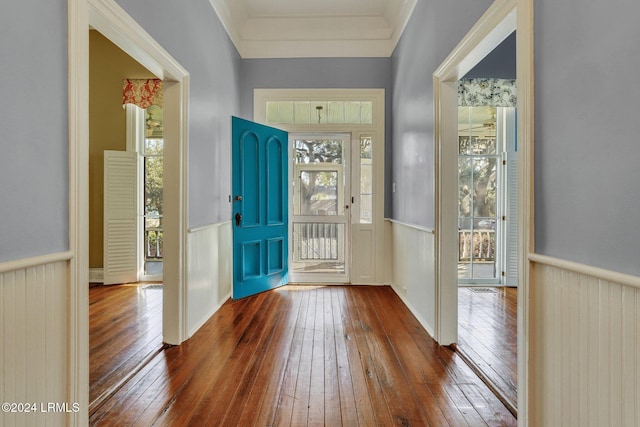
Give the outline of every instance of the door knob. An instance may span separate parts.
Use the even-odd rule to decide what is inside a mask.
[[[235,197],[234,200],[238,201],[242,201],[242,199],[243,199],[241,195],[239,195]]]
[[[237,214],[236,212],[235,218],[236,226],[240,226],[240,223],[242,219],[242,215],[238,212]]]

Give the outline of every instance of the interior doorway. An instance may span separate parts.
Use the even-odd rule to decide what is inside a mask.
[[[451,216],[447,212],[456,212],[458,189],[457,170],[458,138],[458,81],[464,76],[517,28],[516,41],[517,84],[518,190],[518,249],[517,326],[518,416],[526,420],[528,416],[528,338],[529,334],[528,305],[529,267],[528,255],[532,250],[532,175],[533,155],[532,151],[533,121],[533,84],[532,13],[531,2],[524,0],[495,1],[434,73],[434,104],[436,152],[436,187],[438,194],[436,201],[436,226],[439,231],[436,238],[436,316],[435,335],[441,346],[458,343],[458,295],[459,289],[457,277],[458,251],[458,232],[457,215]]]
[[[515,33],[512,33],[468,74],[473,75],[479,74],[484,77],[466,77],[459,81],[457,150],[458,252],[458,337],[456,350],[489,386],[511,412],[517,416],[517,291],[518,267],[517,263],[518,245],[518,175],[516,125],[516,98],[517,88],[515,76],[516,52]],[[495,72],[506,78],[492,77],[485,64],[491,62]]]
[[[144,110],[130,103],[123,108],[123,82],[124,78],[145,81],[155,76],[99,32],[90,29],[89,40],[90,103],[89,126],[89,148],[90,216],[90,254],[102,259],[102,285],[94,284],[89,291],[89,412],[95,411],[101,404],[145,363],[163,348],[163,292],[161,267],[152,273],[149,261],[157,261],[162,253],[162,193],[163,183],[162,164],[163,144],[161,107]],[[145,134],[145,113],[148,123],[154,119],[152,132]],[[141,120],[132,120],[132,112],[137,113]],[[152,280],[156,283],[134,283],[142,280]]]

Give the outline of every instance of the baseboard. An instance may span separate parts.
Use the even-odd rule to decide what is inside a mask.
[[[433,330],[417,311],[404,296],[394,285],[390,285],[391,287],[405,305],[411,312],[425,330],[431,337],[435,339],[435,335]]]
[[[103,275],[103,268],[90,268],[89,271],[89,282],[92,283],[102,283],[104,282]]]
[[[215,306],[195,325],[190,329],[188,334],[188,338],[190,338],[210,319],[221,307],[225,302],[231,298],[231,293],[229,293],[223,297],[221,302]]]

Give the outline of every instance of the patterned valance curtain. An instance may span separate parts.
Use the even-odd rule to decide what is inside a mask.
[[[458,90],[458,106],[480,106],[503,107],[516,107],[517,97],[516,79],[503,79],[475,78],[473,79],[463,79],[459,81]]]
[[[124,105],[128,103],[134,104],[141,108],[145,109],[151,105],[163,106],[163,81],[159,79],[125,79],[123,82],[123,99],[122,104]]]

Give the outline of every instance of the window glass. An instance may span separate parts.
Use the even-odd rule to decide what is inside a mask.
[[[360,140],[360,223],[372,223],[373,215],[373,155],[372,138],[369,136],[362,136]]]

